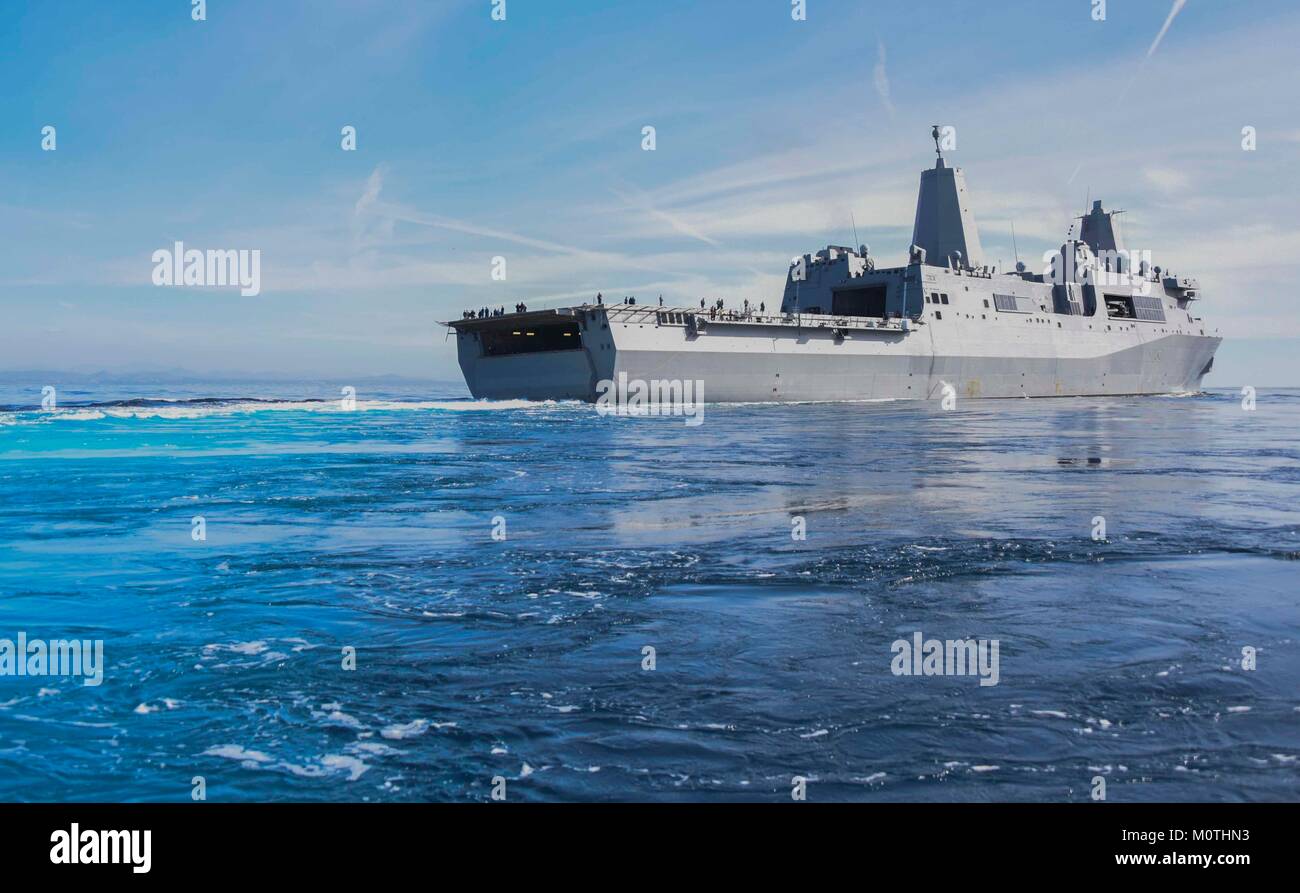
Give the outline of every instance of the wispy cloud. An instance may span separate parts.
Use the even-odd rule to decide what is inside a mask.
[[[392,220],[380,218],[376,221],[374,211],[384,184],[385,169],[382,164],[374,169],[367,179],[363,192],[354,204],[351,222],[354,252],[364,249],[369,243],[377,240],[384,241],[391,239],[393,231]]]
[[[612,187],[609,190],[626,204],[666,224],[674,231],[714,247],[719,246],[719,242],[705,234],[678,216],[663,210],[655,206],[644,193],[638,191],[635,195]]]
[[[550,241],[499,228],[479,224],[471,221],[426,213],[396,204],[386,202],[376,204],[374,212],[391,220],[475,237],[484,240],[479,246],[483,251],[496,250],[501,243],[518,245],[565,259],[559,268],[576,277],[593,270],[610,271],[614,270],[651,272],[662,275],[685,275],[679,271],[668,269],[643,254],[634,255]]]
[[[381,165],[376,167],[368,177],[364,191],[357,201],[354,206],[354,219],[360,219],[374,205],[382,190],[384,179],[384,169]]]
[[[1143,169],[1142,173],[1147,182],[1164,192],[1172,194],[1183,194],[1190,186],[1190,180],[1184,172],[1167,167],[1151,166]]]
[[[877,46],[877,59],[873,69],[873,84],[878,95],[891,120],[895,118],[895,109],[891,99],[891,90],[886,68],[886,49],[882,39],[878,39]]]

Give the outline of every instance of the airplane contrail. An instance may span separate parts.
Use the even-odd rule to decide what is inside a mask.
[[[1146,59],[1150,59],[1157,49],[1175,19],[1185,5],[1188,0],[1174,0],[1172,7],[1162,27],[1156,36],[1146,55]]]

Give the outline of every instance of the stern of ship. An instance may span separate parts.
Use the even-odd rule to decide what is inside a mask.
[[[470,392],[477,399],[579,400],[594,401],[599,368],[598,354],[607,353],[612,367],[614,351],[601,340],[601,332],[608,341],[608,326],[602,328],[603,310],[583,306],[456,320],[447,323],[457,339],[458,361]]]

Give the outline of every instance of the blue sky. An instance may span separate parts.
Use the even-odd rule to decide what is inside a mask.
[[[1105,21],[1092,20],[1093,0],[966,2],[807,0],[807,21],[792,20],[790,0],[506,0],[506,21],[492,21],[492,0],[208,1],[206,22],[192,21],[189,0],[4,2],[0,7],[0,308],[0,369],[143,371],[174,368],[229,374],[457,376],[453,349],[436,323],[482,304],[546,306],[594,295],[777,301],[790,256],[860,236],[885,263],[904,258],[920,169],[933,163],[930,123],[958,128],[953,161],[965,168],[988,261],[1012,262],[1011,221],[1023,260],[1056,246],[1089,196],[1125,210],[1129,242],[1176,272],[1201,276],[1205,316],[1228,336],[1208,385],[1300,385],[1300,179],[1299,175],[1300,8],[1288,1],[1108,0]],[[179,239],[189,247],[260,249],[263,292],[244,298],[234,289],[153,287],[151,254]],[[358,151],[340,150],[341,127],[357,127]],[[42,126],[57,127],[57,151],[41,151]],[[1242,151],[1241,128],[1256,127],[1258,150]],[[494,256],[506,257],[507,281],[491,280]],[[642,127],[656,127],[656,151],[642,151]]]

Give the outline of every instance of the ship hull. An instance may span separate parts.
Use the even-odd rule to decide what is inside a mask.
[[[891,399],[938,399],[950,392],[957,398],[1047,397],[1189,393],[1199,390],[1221,338],[1192,332],[1162,332],[1131,325],[1121,332],[1088,330],[1084,321],[1072,320],[1073,331],[1004,327],[997,338],[983,330],[977,345],[954,325],[916,325],[907,330],[844,331],[820,324],[730,324],[724,327],[701,322],[700,329],[647,323],[624,313],[599,314],[583,320],[580,347],[558,351],[501,356],[485,356],[471,332],[462,332],[458,340],[459,361],[471,393],[479,399],[596,400],[605,381],[692,382],[707,402],[857,401]]]
[[[1159,343],[1137,346],[1097,358],[1027,358],[945,355],[911,356],[833,356],[798,354],[750,356],[727,353],[689,355],[668,351],[629,351],[618,358],[615,374],[625,373],[629,380],[688,380],[702,382],[707,402],[746,402],[845,401],[887,399],[939,399],[949,385],[954,395],[964,398],[991,398],[1188,393],[1200,390],[1202,375],[1217,348],[1217,339],[1173,336]]]

